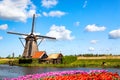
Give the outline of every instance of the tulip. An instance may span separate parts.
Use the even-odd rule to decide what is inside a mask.
[[[50,72],[44,73],[38,74],[40,73],[36,74],[21,76],[17,77],[19,78],[15,78],[7,79],[9,78],[4,78],[4,80],[120,80],[120,75],[117,73],[107,72],[109,71],[103,70],[91,70],[87,72],[86,71],[76,70],[72,70],[68,71],[62,71]]]

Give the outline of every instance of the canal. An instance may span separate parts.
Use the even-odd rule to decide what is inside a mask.
[[[4,78],[11,78],[25,75],[30,74],[40,73],[53,71],[57,71],[70,70],[82,70],[86,71],[93,70],[100,70],[103,68],[48,68],[34,67],[26,67],[14,66],[4,65],[0,65],[0,80]],[[106,68],[103,70],[107,70],[111,72],[118,72],[120,75],[120,69],[114,68]]]

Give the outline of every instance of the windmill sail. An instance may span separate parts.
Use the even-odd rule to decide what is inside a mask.
[[[55,39],[57,38],[45,36],[40,35],[36,35],[36,37],[46,38],[51,39]]]
[[[34,13],[33,17],[32,28],[31,33],[32,35],[34,31],[34,27],[35,19],[35,15]]]
[[[28,34],[21,33],[11,32],[7,32],[8,34],[12,34],[21,35],[28,36]]]

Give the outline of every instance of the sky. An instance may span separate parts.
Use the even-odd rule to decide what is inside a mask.
[[[0,0],[0,55],[1,57],[5,57],[12,54],[13,53],[15,53],[15,56],[22,55],[24,49],[19,39],[19,37],[24,37],[19,35],[7,34],[7,31],[10,31],[24,33],[30,33],[32,25],[32,18],[33,14],[36,14],[35,25],[35,31],[34,29],[35,34],[38,34],[46,36],[55,37],[58,39],[56,40],[51,40],[47,39],[42,42],[39,46],[39,50],[41,51],[45,50],[48,54],[55,53],[60,53],[60,52],[64,55],[74,55],[90,53],[97,54],[111,54],[109,53],[116,55],[116,54],[120,54],[120,0]],[[24,39],[21,41],[25,42]],[[39,44],[40,40],[38,40]]]

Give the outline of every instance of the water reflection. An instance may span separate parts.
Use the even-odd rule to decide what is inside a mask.
[[[52,71],[56,71],[71,70],[82,70],[87,71],[92,70],[99,69],[99,70],[103,68],[47,68],[33,67],[24,67],[14,66],[4,65],[0,65],[0,79],[5,78],[11,78],[25,75],[30,74],[40,73]],[[112,68],[107,68],[104,70],[107,70],[113,72],[118,72],[120,75],[120,69]]]

